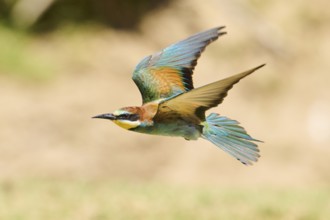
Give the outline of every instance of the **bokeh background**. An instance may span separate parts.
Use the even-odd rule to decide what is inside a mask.
[[[329,3],[325,0],[304,1],[220,0],[199,1],[195,0],[129,0],[125,1],[115,0],[0,0],[0,219],[72,219],[137,219],[328,219],[330,215],[330,76]],[[265,142],[260,144],[261,156],[259,162],[250,167],[244,166],[205,140],[186,141],[182,138],[174,138],[144,135],[126,131],[105,120],[92,120],[90,116],[113,111],[121,106],[140,105],[142,98],[130,77],[135,66],[142,58],[192,34],[224,24],[228,33],[209,46],[203,54],[194,73],[195,87],[200,86],[264,63],[267,65],[235,86],[221,106],[210,110],[240,121],[252,136]]]

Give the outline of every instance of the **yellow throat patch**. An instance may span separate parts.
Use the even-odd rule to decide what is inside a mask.
[[[139,126],[140,124],[140,122],[138,121],[121,120],[120,120],[113,120],[114,123],[123,128],[128,130],[129,129],[135,128]]]

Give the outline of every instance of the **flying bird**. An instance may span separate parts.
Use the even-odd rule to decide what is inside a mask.
[[[132,78],[141,93],[143,102],[142,106],[124,107],[111,113],[102,114],[92,117],[111,120],[119,126],[128,130],[148,134],[171,136],[179,136],[189,140],[195,140],[199,138],[203,138],[211,142],[246,165],[250,165],[258,160],[259,156],[259,150],[256,142],[261,142],[251,137],[244,128],[240,126],[238,121],[227,118],[216,113],[211,113],[206,117],[205,112],[209,109],[217,106],[221,104],[230,89],[243,78],[247,76],[266,64],[261,65],[249,70],[206,85],[198,88],[194,88],[192,77],[194,69],[201,54],[208,45],[227,32],[223,32],[224,26],[211,29],[198,33],[171,45],[160,51],[144,58],[135,68]]]

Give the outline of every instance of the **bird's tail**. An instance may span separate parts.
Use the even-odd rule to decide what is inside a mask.
[[[207,140],[211,142],[231,155],[241,162],[246,165],[252,165],[252,162],[256,162],[260,156],[258,146],[253,142],[261,142],[258,140],[254,139],[249,135],[247,133],[244,128],[240,126],[238,121],[232,120],[228,118],[215,113],[212,113],[207,117],[205,122],[203,122],[203,130],[202,137]]]

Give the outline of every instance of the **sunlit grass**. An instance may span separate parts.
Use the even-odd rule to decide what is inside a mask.
[[[253,220],[264,219],[325,219],[330,215],[330,191],[326,189],[279,189],[259,188],[203,187],[194,187],[172,186],[150,183],[115,183],[108,181],[72,181],[30,180],[21,182],[9,182],[1,184],[0,199],[0,219],[30,220],[47,219],[75,220],[94,219],[98,220],[107,219],[141,219],[145,220],[152,219],[190,219],[249,219]]]

